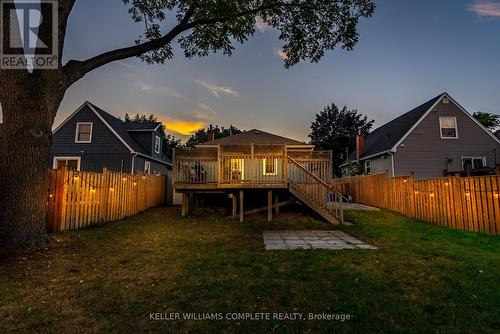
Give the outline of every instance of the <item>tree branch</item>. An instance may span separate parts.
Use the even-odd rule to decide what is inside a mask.
[[[217,23],[223,23],[233,19],[249,15],[253,15],[266,10],[281,7],[313,8],[310,4],[300,3],[290,3],[277,2],[252,9],[244,10],[236,14],[230,16],[201,19],[189,22],[194,13],[195,9],[194,5],[190,7],[181,21],[171,30],[166,34],[160,38],[151,40],[134,46],[118,49],[106,52],[84,61],[80,61],[70,60],[63,68],[69,84],[73,83],[82,77],[87,73],[97,68],[112,62],[138,56],[162,47],[168,44],[177,36],[183,32],[201,25]]]
[[[59,54],[59,61],[61,65],[62,59],[66,33],[68,20],[71,12],[75,4],[76,0],[59,0],[58,13],[58,30],[59,34],[58,38]]]

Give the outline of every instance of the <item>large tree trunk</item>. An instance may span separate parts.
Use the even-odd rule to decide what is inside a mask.
[[[38,84],[36,79],[28,77],[23,77],[11,81],[9,85],[3,85],[0,94],[0,100],[2,104],[3,122],[0,126],[0,247],[36,247],[46,243],[49,239],[46,229],[47,173],[47,163],[51,142],[51,129],[56,112],[62,99],[62,95],[57,87],[45,81],[43,85]]]

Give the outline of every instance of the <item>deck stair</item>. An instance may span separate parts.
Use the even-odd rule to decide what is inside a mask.
[[[329,222],[333,224],[343,224],[343,196],[330,185],[310,171],[304,167],[298,162],[288,155],[288,169],[287,173],[288,181],[288,186],[290,193],[303,203],[312,209]]]

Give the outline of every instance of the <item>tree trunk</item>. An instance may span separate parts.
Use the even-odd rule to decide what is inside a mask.
[[[47,164],[51,142],[51,128],[56,113],[63,96],[55,89],[56,85],[38,85],[36,80],[23,78],[10,85],[3,85],[0,95],[0,100],[2,104],[3,122],[0,126],[0,247],[37,247],[46,243],[49,239],[46,229],[47,176]]]

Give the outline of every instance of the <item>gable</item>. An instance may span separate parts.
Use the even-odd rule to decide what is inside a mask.
[[[423,118],[398,144],[395,148],[396,152],[404,147],[405,149],[418,148],[425,151],[436,150],[451,151],[462,150],[483,153],[481,150],[487,151],[500,146],[500,142],[494,136],[494,135],[483,127],[453,99],[449,98],[449,103],[444,103],[442,98]],[[442,139],[439,118],[442,117],[456,117],[458,139]]]
[[[122,153],[129,153],[130,151],[108,127],[93,111],[89,106],[85,104],[69,117],[54,131],[53,135],[52,152],[59,153],[80,153],[81,151],[95,153],[107,153],[111,152]],[[76,126],[78,122],[92,122],[92,139],[91,143],[75,143]]]

